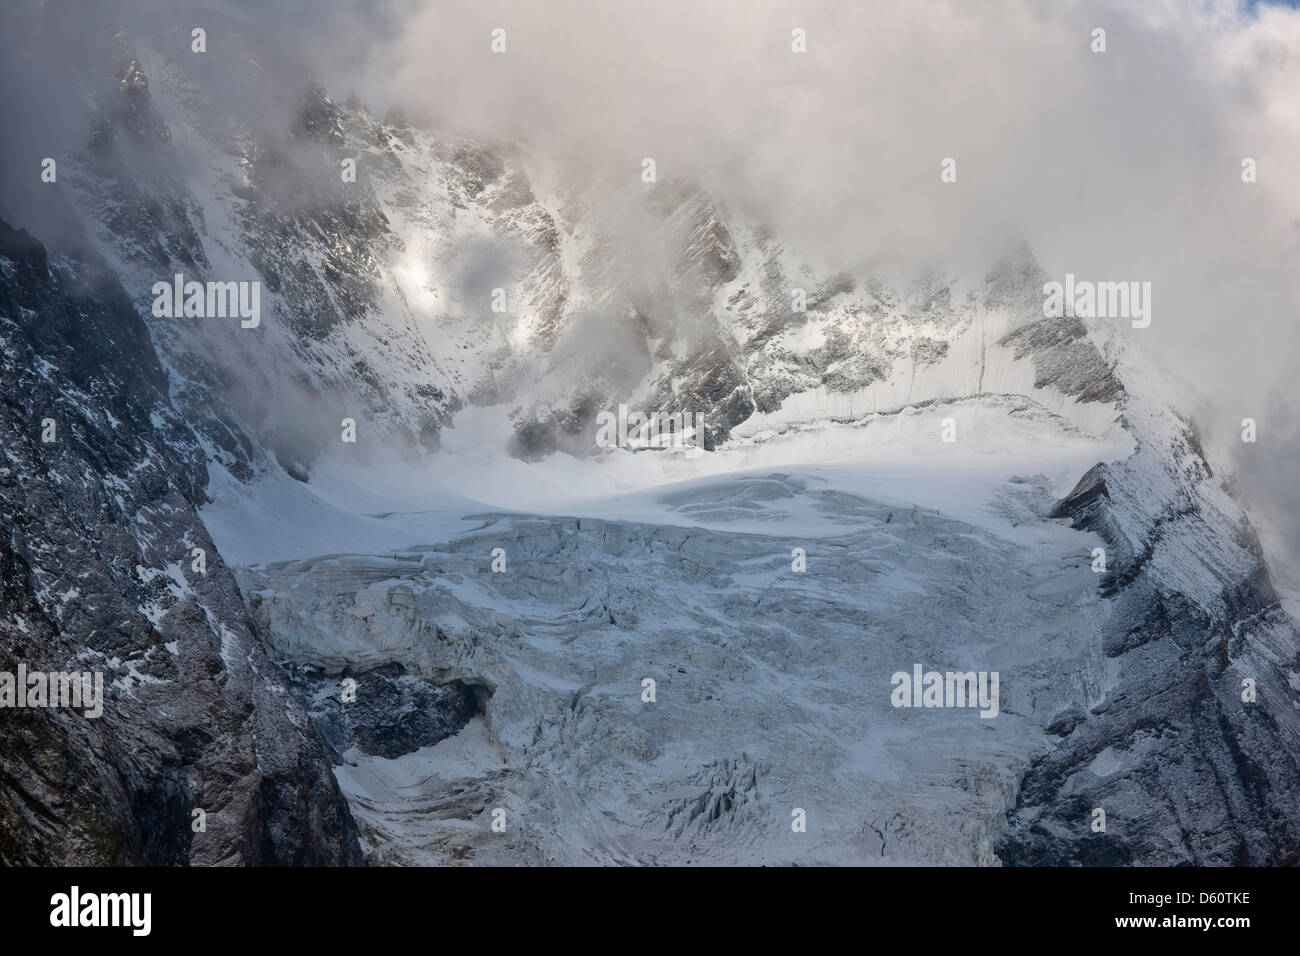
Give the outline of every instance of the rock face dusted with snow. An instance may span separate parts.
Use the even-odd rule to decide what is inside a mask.
[[[1254,530],[1207,466],[1194,431],[1167,411],[1152,413],[1130,404],[1130,425],[1140,444],[1132,458],[1092,468],[1051,513],[1103,537],[1111,559],[1102,586],[1114,609],[1102,629],[1103,654],[1116,665],[1117,681],[1104,697],[1086,711],[1068,714],[1052,729],[1062,742],[1027,773],[1000,854],[1006,862],[1059,865],[1293,865],[1300,857],[1300,825],[1295,798],[1300,792],[1300,712],[1296,709],[1297,630],[1273,591]],[[1081,822],[1091,820],[1095,807],[1106,811],[1106,831],[1080,836]]]
[[[168,400],[166,375],[126,294],[100,261],[52,256],[28,235],[0,222],[0,434],[0,671],[103,672],[103,715],[89,718],[80,708],[0,708],[0,862],[7,864],[135,865],[352,863],[359,860],[355,827],[302,710],[284,693],[279,674],[254,635],[232,578],[196,515],[207,476],[199,446]],[[206,574],[192,571],[194,548],[205,551]],[[206,812],[202,832],[194,830],[196,809]]]

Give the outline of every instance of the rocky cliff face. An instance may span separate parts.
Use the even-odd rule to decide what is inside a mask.
[[[282,679],[255,636],[234,583],[196,513],[207,480],[202,452],[167,396],[168,381],[141,320],[115,277],[93,258],[53,257],[29,235],[0,222],[0,335],[3,372],[0,399],[4,455],[0,472],[0,671],[102,671],[105,687],[102,717],[64,708],[0,709],[0,861],[9,864],[345,864],[359,861],[356,828],[303,711],[283,692]],[[205,552],[205,572],[194,571],[195,548]],[[195,809],[206,813],[202,832],[195,832]]]
[[[1103,537],[1111,564],[1101,583],[1114,608],[1102,631],[1104,655],[1117,664],[1118,684],[1090,709],[1066,714],[1051,729],[1062,741],[1026,774],[1000,855],[1008,863],[1064,865],[1294,865],[1300,858],[1300,827],[1292,796],[1300,792],[1300,722],[1295,705],[1295,675],[1300,672],[1295,623],[1281,610],[1252,527],[1207,466],[1194,430],[1167,411],[1148,416],[1134,406],[1130,427],[1139,437],[1139,450],[1127,460],[1093,467],[1051,513]],[[1106,831],[1081,840],[1078,825],[1098,808],[1106,812]]]

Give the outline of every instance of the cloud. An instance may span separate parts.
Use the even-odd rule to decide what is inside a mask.
[[[1300,68],[1300,11],[1279,6],[1212,2],[789,3],[752,2],[500,3],[442,0],[396,5],[405,29],[374,49],[363,92],[468,135],[521,141],[556,166],[634,183],[643,157],[654,157],[661,177],[693,179],[730,203],[768,219],[782,237],[844,267],[887,257],[973,269],[1020,237],[1028,241],[1049,274],[1153,282],[1153,324],[1130,333],[1171,372],[1182,408],[1195,411],[1213,449],[1235,462],[1242,491],[1300,555],[1300,409],[1289,382],[1300,357]],[[1243,451],[1238,435],[1243,416],[1260,420],[1260,443]],[[506,53],[492,53],[489,36],[496,26],[506,29]],[[940,183],[940,162],[956,159],[957,183]],[[1241,182],[1245,158],[1256,161],[1258,182]],[[806,32],[807,53],[790,49],[795,27]],[[1106,30],[1106,52],[1092,50],[1096,28]]]

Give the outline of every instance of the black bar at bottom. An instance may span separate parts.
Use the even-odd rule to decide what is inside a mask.
[[[662,945],[679,936],[697,947],[702,937],[741,942],[744,934],[788,927],[804,936],[846,932],[861,940],[901,930],[909,937],[971,943],[991,931],[1034,932],[1037,942],[1115,939],[1187,941],[1192,936],[1228,945],[1260,930],[1277,934],[1293,927],[1299,882],[1294,869],[813,869],[801,868],[725,870],[696,866],[669,870],[525,869],[33,869],[0,871],[0,904],[6,949],[30,938],[76,934],[79,942],[113,938],[129,945],[151,941],[212,943],[375,944],[390,932],[428,934],[430,946],[444,932],[459,928],[497,946],[512,934],[537,946],[553,931],[572,941]]]

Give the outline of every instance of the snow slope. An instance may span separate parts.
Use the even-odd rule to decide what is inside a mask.
[[[1089,565],[1096,538],[1040,519],[1053,499],[1045,481],[1001,484],[996,503],[1012,521],[1032,522],[1033,530],[1006,537],[926,508],[839,492],[817,471],[696,480],[643,500],[704,521],[687,524],[486,514],[478,530],[383,558],[344,554],[242,570],[243,587],[278,656],[333,672],[393,661],[432,680],[461,680],[485,688],[483,726],[394,760],[355,754],[337,771],[374,858],[390,862],[656,862],[989,863],[1001,819],[1030,760],[1051,746],[1042,727],[1059,711],[1097,704],[1109,684],[1097,623],[1109,613]],[[937,668],[1001,672],[1003,712],[991,723],[972,711],[904,711],[890,706],[890,675],[916,662]],[[808,811],[808,833],[793,834],[789,825],[795,807]],[[504,835],[491,831],[491,810],[500,806],[510,822]],[[642,702],[642,680],[656,680],[656,703]],[[490,571],[493,548],[505,550],[505,572]],[[795,547],[806,550],[807,571],[791,570]]]

